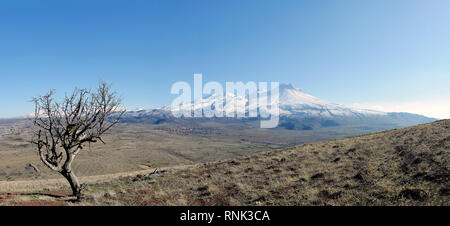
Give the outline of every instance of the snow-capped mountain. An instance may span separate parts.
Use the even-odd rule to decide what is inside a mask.
[[[277,99],[275,96],[269,98],[272,105],[278,101],[281,120],[279,126],[287,129],[304,130],[325,127],[349,126],[367,128],[388,129],[408,126],[435,121],[436,119],[430,118],[420,115],[405,113],[392,113],[356,108],[330,102],[318,98],[304,92],[290,84],[281,84],[279,88],[279,94]],[[219,95],[215,94],[206,96],[200,101],[195,101],[181,104],[174,112],[184,111],[193,112],[198,111],[202,112],[206,115],[213,115],[212,113],[220,108],[220,103],[222,103],[224,114],[233,113],[232,103],[236,103],[241,106],[245,106],[243,114],[247,116],[250,111],[255,111],[259,113],[257,116],[264,115],[263,113],[271,113],[272,109],[269,108],[266,112],[258,107],[257,101],[249,101],[248,96],[239,96],[228,93],[223,95]],[[132,111],[128,111],[124,116],[124,121],[139,122],[146,122],[154,124],[158,124],[166,122],[185,123],[187,119],[174,117],[170,106],[157,109],[139,109]],[[266,95],[271,96],[269,91]],[[210,120],[219,120],[214,118]]]
[[[347,134],[357,134],[411,126],[419,124],[432,122],[438,120],[420,115],[408,113],[401,113],[385,112],[356,108],[334,103],[320,99],[304,92],[290,84],[280,84],[278,97],[271,96],[270,92],[266,93],[272,105],[278,102],[280,115],[279,128],[283,128],[289,130],[312,130],[326,127],[329,130],[334,130],[333,134],[341,134],[342,131],[351,131]],[[196,111],[203,112],[204,115],[214,115],[213,113],[220,108],[220,103],[222,103],[224,113],[227,117],[198,118],[186,117],[175,117],[170,106],[153,109],[148,109],[140,108],[133,110],[128,110],[121,118],[121,122],[150,124],[159,125],[164,125],[174,127],[204,127],[210,126],[209,122],[212,120],[218,125],[225,127],[232,124],[244,128],[259,128],[259,124],[252,122],[260,121],[275,110],[270,108],[266,109],[258,107],[258,101],[249,101],[248,96],[239,96],[228,93],[229,94],[219,95],[215,94],[206,96],[200,101],[195,101],[182,104],[178,111],[186,110],[192,113]],[[232,106],[233,102],[245,107],[242,112],[245,117],[228,117],[231,115],[235,115]],[[31,118],[35,114],[31,114],[17,119]],[[256,117],[250,117],[249,112],[256,112]],[[260,98],[265,93],[257,93]],[[118,114],[112,118],[118,117]]]
[[[279,88],[279,97],[270,99],[271,104],[279,103],[280,111],[280,115],[298,115],[314,117],[354,116],[371,115],[386,115],[387,113],[378,111],[354,108],[339,104],[335,104],[318,98],[303,92],[291,84],[281,84]],[[184,103],[175,111],[201,111],[202,109],[205,114],[213,111],[217,108],[217,103],[223,103],[223,109],[225,114],[233,112],[232,104],[236,103],[241,106],[246,106],[248,112],[254,110],[258,112],[263,110],[258,108],[258,103],[249,101],[248,97],[227,93],[223,96],[215,94],[205,97],[200,101]],[[170,111],[171,107],[163,107],[164,110]],[[271,96],[270,92],[266,95]],[[204,106],[206,106],[213,106],[210,108]],[[232,100],[229,102],[226,100]]]

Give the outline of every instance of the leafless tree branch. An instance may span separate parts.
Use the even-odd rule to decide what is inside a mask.
[[[33,122],[36,129],[32,143],[36,145],[41,161],[49,168],[62,174],[70,183],[75,196],[81,199],[81,187],[75,175],[73,174],[71,166],[77,155],[82,151],[85,144],[100,141],[104,143],[102,136],[120,121],[120,117],[126,112],[120,107],[122,101],[115,91],[111,91],[111,85],[101,81],[95,93],[84,89],[75,89],[71,95],[66,95],[60,103],[54,99],[55,94],[54,89],[42,96],[37,97],[32,99],[35,105],[35,112]],[[116,116],[114,120],[110,119],[113,115]]]

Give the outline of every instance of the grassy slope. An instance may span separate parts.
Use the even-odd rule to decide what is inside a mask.
[[[222,123],[211,121],[207,121],[193,127],[174,124],[155,125],[141,124],[121,124],[111,130],[104,138],[106,145],[100,144],[92,144],[90,148],[81,152],[74,164],[74,170],[78,176],[90,176],[128,172],[144,169],[148,167],[168,167],[229,159],[274,149],[280,149],[297,145],[352,136],[357,134],[373,132],[373,131],[348,127],[336,127],[324,128],[308,131],[295,131],[280,129],[269,130],[251,127],[245,123],[235,122]],[[36,147],[31,145],[31,125],[29,120],[0,120],[0,181],[15,181],[35,179],[56,179],[61,177],[50,171],[40,161],[36,151]],[[33,168],[28,166],[31,162],[42,172],[36,173]]]
[[[143,175],[116,179],[105,183],[91,184],[86,192],[87,198],[81,205],[450,205],[450,119],[403,129],[394,130],[362,136],[301,146],[280,151],[276,151],[229,160],[169,169],[156,175],[148,176]],[[53,197],[53,201],[62,200]],[[37,195],[33,198],[43,198]],[[17,201],[11,200],[10,204]]]

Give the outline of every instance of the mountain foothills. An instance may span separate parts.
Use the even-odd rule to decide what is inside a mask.
[[[398,129],[437,120],[409,113],[390,113],[353,108],[324,101],[305,93],[291,85],[281,85],[279,99],[281,116],[279,127],[271,129],[260,129],[260,118],[175,118],[169,107],[147,110],[126,111],[120,122],[104,138],[106,145],[94,144],[78,155],[73,169],[81,177],[81,183],[88,183],[87,198],[82,204],[93,205],[353,205],[449,205],[449,176],[450,122],[446,120],[403,129]],[[30,142],[32,138],[32,128],[31,119],[16,119],[0,120],[0,204],[10,205],[49,204],[68,205],[70,197],[66,197],[67,187],[60,177],[49,170],[43,165]],[[251,108],[246,97],[230,96]],[[205,103],[215,102],[216,94],[203,98]],[[193,109],[202,107],[186,104]]]
[[[40,161],[35,149],[30,143],[32,131],[31,121],[24,119],[0,120],[0,205],[450,205],[450,120],[443,120],[423,125],[436,119],[407,113],[389,113],[353,108],[324,101],[303,92],[291,85],[281,85],[279,98],[281,117],[280,127],[272,129],[260,129],[259,118],[175,118],[168,107],[150,110],[127,111],[120,123],[105,136],[106,145],[94,144],[79,155],[73,169],[81,177],[81,182],[87,184],[86,199],[81,203],[70,203],[69,189],[62,178],[48,170]],[[207,102],[216,97],[211,95],[203,100]],[[242,97],[234,97],[245,103],[249,101]],[[400,129],[399,128],[417,124],[421,125]]]
[[[281,85],[279,99],[281,115],[279,127],[272,129],[260,129],[260,118],[175,118],[168,107],[158,109],[129,111],[121,118],[121,123],[108,134],[105,138],[107,145],[94,145],[87,151],[81,153],[73,169],[81,176],[89,176],[134,171],[151,167],[165,167],[215,161],[286,148],[298,145],[355,136],[390,129],[399,128],[434,121],[435,119],[407,113],[390,113],[352,108],[342,105],[330,103],[309,95],[290,85]],[[31,120],[25,119],[0,120],[0,180],[10,180],[57,178],[58,176],[51,173],[42,164],[36,154],[36,149],[30,144],[32,127]],[[217,96],[212,95],[204,99],[204,103],[213,102]],[[243,97],[232,96],[243,103],[249,102]]]
[[[36,182],[33,192],[4,194],[3,205],[182,205],[339,205],[450,205],[450,120],[443,120],[432,123],[402,129],[398,129],[355,137],[303,145],[284,149],[207,163],[165,168],[158,171],[151,170],[135,175],[117,177],[106,182],[89,183],[86,192],[86,198],[82,203],[72,204],[64,194],[69,193],[68,188],[55,187],[49,191],[41,190],[48,186]],[[0,190],[14,190],[18,182],[2,182],[0,186]],[[89,178],[81,178],[85,181],[93,181]]]

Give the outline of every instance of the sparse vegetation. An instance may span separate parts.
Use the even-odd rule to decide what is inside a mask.
[[[86,199],[78,205],[257,205],[450,205],[449,191],[450,187],[450,119],[433,123],[361,136],[306,145],[222,161],[161,169],[158,174],[149,175],[150,171],[143,172],[138,175],[122,176],[108,181],[89,184],[86,193]],[[39,200],[45,205],[58,204],[66,199],[42,196],[29,198],[27,202],[35,202]],[[3,205],[15,205],[21,203],[21,194],[8,194],[16,197],[4,199]],[[62,202],[67,206],[73,203]]]
[[[302,144],[315,142],[350,136],[354,132],[348,127],[338,134],[332,134],[333,128],[318,129],[314,131],[290,131],[281,129],[267,130],[247,127],[238,122],[228,123],[226,127],[218,123],[206,122],[195,126],[209,129],[205,131],[217,131],[205,134],[198,134],[194,128],[192,133],[186,133],[180,134],[175,124],[154,125],[150,124],[120,123],[111,129],[103,138],[108,145],[92,144],[87,150],[80,153],[73,167],[79,176],[90,176],[142,170],[142,165],[159,168],[170,166],[175,166],[215,161],[264,152],[271,150],[277,150]],[[32,138],[31,123],[25,120],[4,121],[0,120],[0,170],[0,181],[11,181],[37,179],[46,179],[59,177],[41,163],[35,149],[29,142]],[[26,167],[29,163],[33,163],[40,169],[41,173],[37,173],[33,170]],[[1,132],[11,128],[14,130],[14,134]],[[22,141],[17,141],[16,137],[21,137]]]
[[[253,151],[257,151],[261,152],[264,151],[268,151],[273,150],[272,148],[264,147],[248,146],[241,146],[235,147],[231,146],[226,148],[230,150],[236,149],[238,150]]]

